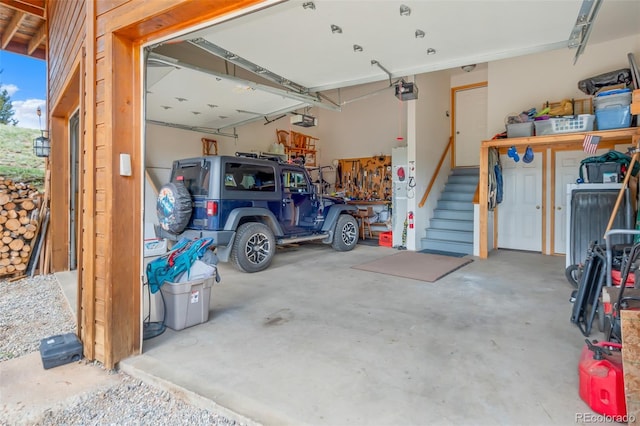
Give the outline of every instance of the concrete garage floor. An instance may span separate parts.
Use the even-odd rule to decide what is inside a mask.
[[[263,424],[363,425],[432,424],[575,424],[577,413],[592,413],[578,395],[577,363],[584,339],[576,326],[570,323],[569,286],[564,276],[564,258],[503,250],[492,252],[488,261],[478,259],[434,283],[405,279],[350,268],[397,252],[389,248],[360,245],[352,252],[340,253],[320,244],[308,244],[278,252],[270,269],[256,274],[239,273],[226,264],[219,265],[223,281],[212,288],[209,321],[177,332],[169,329],[162,335],[145,341],[142,355],[123,360],[119,366],[128,373],[174,384]],[[602,338],[596,331],[591,338]]]

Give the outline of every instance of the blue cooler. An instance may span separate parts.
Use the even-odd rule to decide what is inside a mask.
[[[632,95],[630,89],[616,89],[599,93],[595,96],[594,101],[596,120],[598,130],[604,130],[622,128],[626,128],[630,126],[631,122],[631,118],[630,107]]]

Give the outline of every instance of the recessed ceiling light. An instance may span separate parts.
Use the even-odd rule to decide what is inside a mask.
[[[192,114],[196,115],[200,115],[202,113],[198,111],[192,111]]]
[[[220,119],[225,119],[229,118],[228,116],[220,115],[219,116]]]
[[[207,104],[207,106],[211,108],[215,108],[219,106],[218,105],[212,104]]]
[[[176,97],[174,98],[180,102],[183,102],[188,100],[185,98],[180,97]]]
[[[425,32],[419,29],[418,28],[415,32],[415,38],[424,38],[425,36]]]
[[[433,48],[428,48],[426,52],[428,56],[429,55],[432,55],[436,53],[436,50]]]
[[[354,52],[361,52],[363,51],[363,47],[359,45],[355,44],[354,43],[353,48]]]
[[[403,16],[408,16],[411,14],[411,10],[410,7],[407,6],[403,4],[403,5],[400,6],[400,15]]]
[[[342,28],[334,24],[332,24],[331,27],[331,32],[335,34],[337,33],[340,34],[342,33]]]
[[[170,106],[161,105],[162,108],[166,110],[173,108]]]
[[[304,2],[302,5],[303,9],[308,9],[315,10],[315,6],[314,2],[310,1],[308,2]]]

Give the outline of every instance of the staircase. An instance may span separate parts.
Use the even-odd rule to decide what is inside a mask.
[[[430,221],[430,226],[426,230],[426,238],[421,239],[421,249],[426,249],[468,254],[473,254],[473,229],[474,225],[473,214],[473,199],[479,179],[479,168],[455,168],[452,172],[438,201],[433,217]]]

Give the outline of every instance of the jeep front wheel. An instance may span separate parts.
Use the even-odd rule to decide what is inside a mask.
[[[358,224],[355,218],[348,214],[341,214],[338,218],[335,228],[332,245],[333,248],[338,251],[348,251],[353,249],[356,245],[358,241]]]
[[[241,225],[237,230],[230,259],[239,271],[251,273],[261,271],[267,268],[271,263],[276,249],[275,238],[273,233],[269,227],[261,223],[252,222]]]

